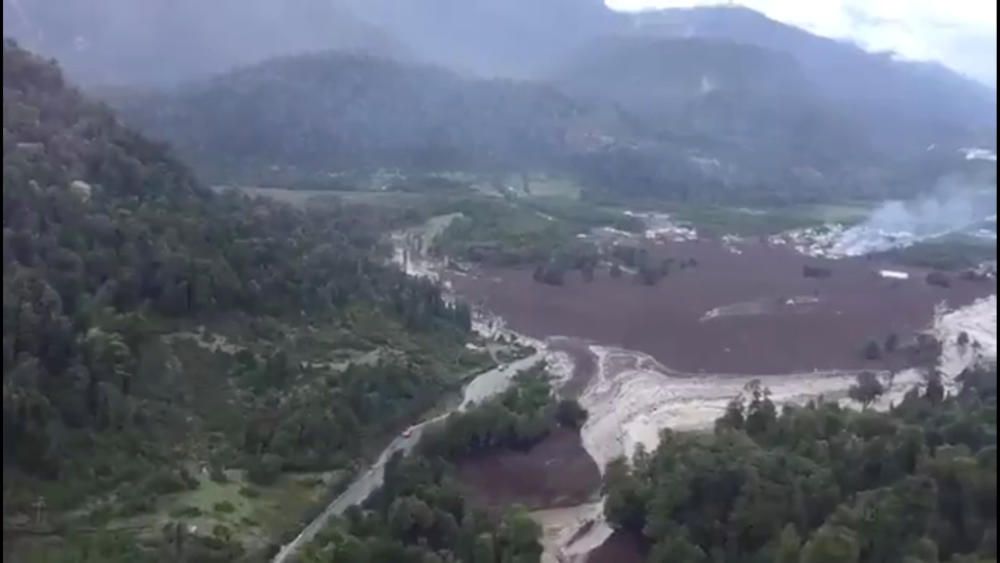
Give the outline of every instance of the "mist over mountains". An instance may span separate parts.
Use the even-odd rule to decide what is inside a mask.
[[[406,52],[393,37],[358,17],[339,3],[322,0],[298,0],[294,2],[275,2],[271,0],[155,0],[151,1],[113,0],[99,2],[3,0],[4,36],[16,39],[25,47],[57,59],[73,79],[86,85],[164,85],[206,76],[276,56],[326,49],[354,51],[402,57]]]
[[[824,193],[905,197],[930,187],[960,159],[957,150],[995,138],[995,91],[938,65],[903,61],[809,33],[740,7],[674,9],[628,14],[611,11],[599,0],[430,0],[403,2],[388,0],[312,0],[278,4],[264,0],[211,2],[134,2],[115,0],[86,6],[67,0],[39,3],[4,0],[5,35],[61,60],[72,75],[89,84],[143,87],[144,93],[117,93],[110,99],[134,124],[171,143],[212,178],[232,180],[265,170],[293,171],[290,177],[325,175],[351,166],[474,169],[534,169],[573,173],[604,189],[657,193],[796,194],[808,199]]]
[[[565,555],[629,563],[614,552],[698,561],[996,562],[995,455],[996,93],[939,66],[902,62],[785,26],[746,9],[727,7],[621,15],[597,0],[4,0],[4,191],[4,559],[21,562],[262,561],[536,562]]]
[[[59,59],[75,79],[92,84],[170,84],[278,56],[309,51],[342,50],[421,60],[483,75],[524,75],[595,36],[616,31],[626,23],[624,17],[606,8],[600,0],[430,0],[408,1],[382,0],[304,0],[286,3],[269,0],[221,0],[208,3],[194,0],[136,2],[129,0],[111,0],[97,3],[60,0],[41,2],[3,0],[4,33],[31,49]]]
[[[126,119],[172,143],[209,178],[219,181],[269,182],[322,177],[339,170],[390,168],[437,170],[543,167],[559,158],[565,144],[564,132],[587,117],[589,109],[545,84],[469,78],[438,67],[403,63],[376,57],[332,51],[274,59],[167,92],[129,94],[112,99]]]

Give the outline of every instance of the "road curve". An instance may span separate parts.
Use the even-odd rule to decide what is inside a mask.
[[[443,419],[453,412],[465,410],[475,404],[498,394],[508,387],[514,375],[530,367],[544,359],[544,353],[540,350],[531,355],[481,373],[464,388],[462,404],[453,411],[431,418],[411,427],[409,432],[395,438],[383,451],[375,462],[355,479],[345,491],[339,495],[289,543],[284,545],[272,559],[272,563],[287,563],[293,561],[298,552],[311,541],[333,516],[341,515],[348,507],[362,503],[378,488],[382,485],[385,463],[398,451],[409,453],[418,442],[425,428]]]

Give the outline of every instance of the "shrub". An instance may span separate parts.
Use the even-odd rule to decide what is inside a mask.
[[[588,418],[588,413],[575,399],[564,399],[559,402],[556,408],[556,420],[562,425],[569,428],[577,429],[581,428]]]
[[[849,388],[848,395],[851,399],[857,401],[865,408],[874,402],[885,393],[885,388],[874,373],[870,372],[862,372],[857,376],[855,384]]]
[[[184,518],[194,518],[201,516],[202,512],[199,507],[187,506],[182,506],[171,510],[169,514],[171,518],[177,519]]]
[[[306,478],[299,479],[298,482],[301,486],[308,488],[315,488],[324,485],[323,479],[318,477],[304,477]]]
[[[896,333],[892,333],[887,336],[883,346],[885,352],[890,353],[894,352],[898,347],[899,342],[899,338]]]
[[[245,486],[240,488],[239,494],[247,498],[256,498],[260,497],[260,492],[256,489],[252,487],[247,487]]]
[[[118,508],[117,512],[118,516],[130,516],[150,511],[154,507],[150,499],[144,495],[139,495],[133,495],[126,499],[124,501]]]
[[[274,483],[280,474],[282,463],[282,459],[278,456],[271,454],[266,454],[251,461],[247,469],[247,478],[252,482],[259,485],[269,485]]]
[[[146,479],[145,490],[150,493],[156,495],[163,495],[180,492],[188,489],[188,483],[178,474],[168,469],[162,469],[155,472]]]
[[[863,355],[865,359],[872,361],[879,360],[882,356],[882,352],[878,342],[872,340],[867,343],[863,351]]]
[[[235,512],[235,506],[228,501],[221,501],[213,505],[213,509],[215,512],[227,514]]]
[[[807,278],[824,279],[832,276],[832,270],[829,268],[818,266],[805,265],[803,268],[803,276]]]
[[[224,483],[228,482],[228,478],[223,470],[220,466],[213,464],[210,468],[210,479],[215,482],[220,483]]]
[[[949,277],[942,272],[936,271],[927,274],[925,280],[927,284],[945,288],[949,288],[951,285],[951,281]]]
[[[226,525],[218,524],[213,527],[213,536],[223,542],[229,542],[232,537],[232,532]]]
[[[182,467],[179,471],[179,475],[185,485],[187,489],[194,489],[198,488],[200,484],[198,480],[193,476],[190,473],[186,468]]]

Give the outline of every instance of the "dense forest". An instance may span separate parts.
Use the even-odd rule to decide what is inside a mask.
[[[402,63],[371,56],[333,52],[279,58],[237,70],[170,92],[119,98],[117,104],[124,116],[141,128],[170,142],[210,179],[231,182],[255,182],[322,177],[346,169],[396,167],[408,170],[503,170],[548,166],[562,154],[567,130],[594,112],[548,87],[515,81],[472,79],[439,68]]]
[[[749,385],[745,397],[733,401],[711,435],[676,433],[666,430],[656,451],[637,453],[631,468],[623,459],[611,463],[606,474],[606,515],[614,527],[642,538],[652,546],[648,560],[681,563],[717,561],[798,563],[979,562],[996,561],[996,372],[992,370],[968,370],[960,376],[961,389],[949,396],[938,377],[930,377],[923,390],[915,389],[889,412],[854,411],[820,399],[802,407],[777,408],[760,385]],[[861,381],[853,393],[861,394]]]
[[[357,477],[389,439],[449,404],[472,376],[529,349],[504,336],[488,342],[472,333],[472,310],[431,281],[410,277],[391,264],[390,237],[462,273],[473,266],[533,268],[536,282],[560,287],[606,274],[651,286],[699,263],[691,258],[654,256],[641,245],[601,245],[579,236],[602,226],[638,234],[646,225],[624,209],[665,209],[680,220],[696,214],[700,234],[744,225],[760,236],[799,220],[794,204],[911,198],[947,176],[959,183],[995,183],[995,162],[968,161],[957,149],[995,141],[995,99],[984,105],[982,88],[953,73],[836,45],[741,9],[622,16],[596,0],[532,0],[458,2],[453,18],[380,0],[309,1],[273,23],[283,31],[245,51],[199,56],[225,37],[210,31],[238,12],[250,33],[273,25],[268,3],[225,1],[197,31],[189,26],[197,1],[164,8],[163,23],[142,50],[179,51],[162,69],[122,48],[121,28],[150,14],[113,1],[123,17],[111,21],[74,7],[24,9],[4,0],[26,36],[68,18],[94,41],[74,35],[72,64],[95,81],[125,76],[146,83],[192,78],[168,90],[98,89],[106,103],[80,92],[54,62],[4,40],[3,350],[4,559],[33,562],[263,561]],[[735,398],[710,432],[662,432],[658,449],[611,462],[603,476],[604,512],[617,534],[640,543],[651,561],[678,563],[996,563],[996,374],[993,366],[967,370],[950,391],[936,374],[884,413],[868,407],[885,390],[870,372],[849,393],[861,411],[819,398],[802,407],[779,407],[756,381]],[[541,527],[524,509],[480,507],[458,477],[460,462],[531,448],[585,424],[589,414],[574,400],[560,399],[542,365],[535,365],[492,400],[455,411],[424,431],[414,451],[388,460],[381,489],[334,520],[301,555],[308,563],[536,563],[542,558]],[[987,247],[956,252],[948,238],[892,253],[900,261],[923,266],[978,265]],[[254,196],[251,186],[287,186],[302,206]],[[343,34],[330,46],[322,18],[339,17]],[[863,351],[872,359],[897,345],[895,334]],[[944,286],[954,278],[937,272],[925,281]],[[448,221],[429,235],[431,219]]]
[[[573,400],[556,401],[544,366],[538,365],[516,375],[512,386],[498,397],[461,413],[452,414],[437,428],[432,429],[422,437],[415,454],[405,458],[399,453],[386,464],[383,486],[361,507],[353,507],[328,527],[313,544],[305,558],[309,562],[395,563],[461,561],[471,563],[538,563],[541,554],[540,527],[526,512],[515,507],[502,513],[490,512],[474,504],[455,477],[453,462],[464,457],[482,455],[504,448],[529,449],[558,424],[578,429],[588,414]]]
[[[116,503],[110,515],[151,510],[159,493],[195,486],[185,462],[199,460],[247,469],[249,478],[266,482],[282,471],[353,467],[367,438],[397,428],[430,406],[464,372],[487,361],[462,351],[471,318],[466,306],[445,304],[438,289],[385,265],[379,241],[385,229],[399,219],[374,210],[336,205],[304,211],[266,200],[207,190],[164,148],[125,128],[107,108],[86,98],[65,82],[57,66],[5,41],[3,80],[4,119],[3,386],[5,515],[29,511],[41,492],[52,510],[68,509],[96,493],[118,490],[129,506]],[[327,359],[328,350],[368,352],[373,360],[335,368]],[[205,330],[222,322],[235,327],[232,342],[204,343]]]
[[[426,456],[453,459],[478,455],[499,448],[527,450],[543,439],[556,424],[579,430],[587,418],[587,414],[574,399],[555,400],[544,365],[538,365],[516,375],[512,387],[496,398],[479,405],[467,412],[455,413],[449,416],[440,427],[429,433],[421,439],[420,449]]]
[[[541,552],[539,541],[541,532],[537,523],[524,511],[512,510],[500,516],[490,514],[469,502],[462,488],[455,480],[447,462],[443,459],[420,456],[403,457],[397,454],[385,467],[385,484],[363,508],[355,506],[348,509],[343,517],[329,527],[303,557],[303,561],[310,563],[344,562],[359,563],[424,563],[454,561],[473,563],[538,563]]]
[[[345,174],[358,170],[402,170],[405,174],[457,171],[485,176],[537,172],[564,176],[603,198],[715,202],[780,203],[909,196],[932,187],[937,178],[962,164],[954,148],[938,151],[903,151],[900,144],[877,148],[866,142],[872,125],[852,117],[842,106],[830,105],[797,67],[794,57],[750,46],[717,41],[686,39],[652,41],[635,39],[599,48],[601,54],[561,70],[550,83],[469,77],[445,69],[363,55],[331,52],[278,58],[165,91],[144,93],[122,92],[109,97],[129,122],[151,135],[168,141],[206,178],[217,183],[344,188]],[[909,145],[905,134],[895,140]]]

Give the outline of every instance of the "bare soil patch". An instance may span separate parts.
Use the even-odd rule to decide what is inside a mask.
[[[926,270],[899,267],[879,259],[858,258],[833,261],[802,256],[790,249],[749,241],[738,246],[741,253],[734,253],[716,241],[704,241],[650,245],[650,253],[658,261],[665,257],[696,259],[699,266],[671,273],[654,286],[644,285],[627,273],[615,279],[604,268],[592,282],[585,282],[577,271],[567,275],[564,286],[551,286],[534,281],[530,269],[483,268],[471,275],[449,276],[455,289],[471,301],[503,316],[513,329],[538,338],[557,335],[578,337],[649,354],[669,368],[686,372],[764,374],[833,369],[899,368],[898,357],[874,361],[864,359],[862,349],[869,340],[884,342],[890,333],[898,334],[902,342],[929,326],[936,305],[962,306],[996,291],[996,282],[975,282],[955,278],[948,289],[925,283]],[[803,277],[803,266],[829,267],[833,275],[823,279]],[[882,279],[876,273],[883,268],[909,272],[908,280]],[[716,307],[732,313],[703,320]]]
[[[489,507],[504,507],[519,503],[529,509],[551,508],[576,505],[588,501],[594,492],[599,488],[601,480],[597,466],[584,449],[578,433],[569,429],[559,428],[552,432],[541,442],[526,452],[503,450],[487,455],[462,460],[457,463],[459,480],[470,488],[476,500]]]

